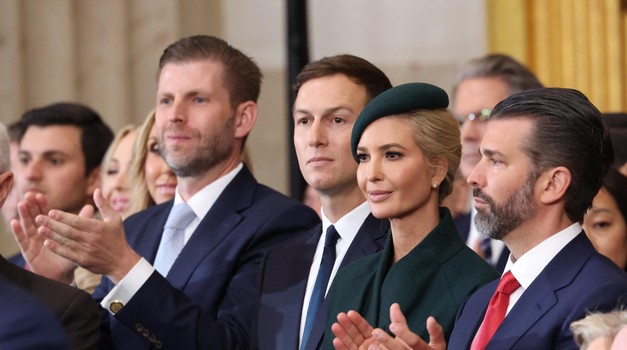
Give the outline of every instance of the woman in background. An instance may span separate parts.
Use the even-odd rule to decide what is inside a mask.
[[[627,178],[616,169],[610,169],[603,182],[603,186],[593,200],[593,206],[584,217],[584,222],[583,227],[585,232],[597,251],[606,256],[623,269],[627,269]]]
[[[134,157],[130,169],[130,179],[133,200],[130,209],[131,213],[135,213],[156,204],[160,204],[169,200],[174,197],[177,181],[175,174],[165,162],[159,152],[159,145],[156,133],[155,120],[155,112],[153,109],[149,114],[140,128],[136,139],[133,148]]]
[[[383,251],[358,260],[339,271],[327,296],[328,324],[323,345],[325,349],[333,349],[333,343],[342,342],[342,319],[350,309],[356,311],[372,326],[363,336],[370,343],[372,327],[387,329],[391,322],[390,312],[400,307],[412,329],[424,339],[429,339],[425,324],[428,316],[434,316],[442,326],[446,340],[450,335],[458,309],[472,292],[498,276],[495,270],[464,244],[457,231],[449,210],[439,206],[443,199],[452,192],[455,171],[460,163],[461,149],[458,123],[447,109],[448,97],[443,90],[430,84],[414,83],[397,86],[384,92],[372,100],[361,113],[354,125],[351,144],[354,157],[358,162],[357,179],[375,217],[390,219],[391,234]],[[332,329],[337,338],[333,340]],[[340,322],[334,324],[336,317]]]
[[[136,136],[136,128],[132,125],[127,125],[117,132],[103,159],[101,169],[101,187],[103,196],[110,204],[115,211],[119,213],[124,219],[128,216],[131,203],[131,194],[129,180],[129,169],[131,162],[133,151],[133,146]]]

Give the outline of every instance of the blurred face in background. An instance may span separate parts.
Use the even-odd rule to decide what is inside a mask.
[[[458,86],[456,92],[454,113],[461,124],[461,132],[462,154],[459,170],[465,180],[480,159],[479,146],[484,136],[486,128],[487,114],[501,101],[509,96],[509,87],[502,79],[490,77],[491,78],[472,78],[462,81]]]
[[[136,137],[136,131],[132,130],[121,138],[111,157],[103,170],[102,183],[102,192],[105,199],[109,202],[113,209],[119,213],[124,213],[128,210],[130,203],[130,195],[129,176],[128,171],[131,163],[133,143]]]
[[[20,142],[19,159],[23,172],[22,184],[20,186],[22,190],[21,199],[26,192],[40,193],[44,195],[50,208],[74,213],[78,213],[83,206],[91,201],[94,190],[100,186],[100,167],[96,167],[90,174],[85,174],[85,158],[81,146],[81,131],[77,126],[62,125],[41,126],[29,126]]]
[[[153,124],[146,146],[148,151],[144,165],[145,179],[149,193],[156,204],[160,204],[173,198],[175,193],[177,182],[176,176],[172,170],[165,162],[161,156],[156,132],[156,128]]]
[[[623,269],[627,266],[627,228],[625,218],[613,197],[603,186],[593,201],[593,208],[588,211],[584,218],[584,222],[583,226],[584,230],[598,252],[606,256]]]

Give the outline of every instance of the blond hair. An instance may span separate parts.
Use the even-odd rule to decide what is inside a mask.
[[[573,333],[576,342],[580,347],[581,350],[586,350],[591,342],[598,338],[604,338],[608,348],[609,348],[616,335],[623,327],[627,325],[627,310],[617,310],[606,313],[597,312],[589,314],[583,319],[571,323],[570,328]]]
[[[423,153],[428,167],[434,168],[435,160],[441,159],[445,160],[447,164],[446,175],[439,186],[438,195],[439,203],[452,192],[455,174],[460,163],[461,153],[460,132],[458,123],[448,109],[420,109],[405,114],[397,115],[411,122],[414,130],[414,140]]]

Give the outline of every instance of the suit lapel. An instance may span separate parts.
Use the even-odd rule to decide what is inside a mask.
[[[364,256],[375,253],[384,247],[389,226],[388,221],[382,221],[369,214],[357,233],[341,263],[340,267],[343,267],[353,261]],[[311,350],[318,349],[323,338],[326,325],[327,315],[326,298],[316,316],[305,350]]]
[[[449,342],[449,348],[453,349],[469,349],[474,338],[482,322],[486,312],[488,304],[498,285],[499,279],[498,279],[487,284],[478,290],[467,299],[462,308],[458,312],[457,318]]]
[[[522,336],[528,332],[530,328],[550,310],[558,302],[550,282],[546,275],[540,274],[534,281],[528,290],[525,291],[519,300],[506,317],[501,325],[497,330],[490,342],[489,348],[500,349],[511,348]]]
[[[364,256],[375,253],[383,249],[389,228],[389,221],[385,220],[383,221],[376,218],[371,214],[369,214],[359,230],[347,252],[340,266],[343,267],[355,260]]]
[[[198,226],[174,263],[168,274],[167,278],[173,286],[181,290],[185,285],[200,262],[215,249],[218,245],[237,225],[244,217],[239,213],[252,205],[257,183],[245,166],[225,189]]]
[[[281,342],[285,345],[285,348],[298,348],[300,329],[300,324],[304,298],[307,282],[318,240],[322,232],[322,224],[318,224],[308,233],[304,244],[297,244],[281,251],[285,258],[280,260],[289,263],[279,267],[275,265],[277,276],[282,275],[281,269],[287,269],[283,272],[290,278],[283,280],[290,285],[280,286],[279,290],[286,290],[280,298],[282,302],[280,306],[285,308],[283,312],[284,317],[292,319],[283,321],[283,324],[288,326],[282,330],[278,338],[282,338]]]
[[[512,347],[546,314],[558,303],[556,292],[572,283],[578,273],[594,251],[585,234],[582,232],[565,246],[535,279],[506,317],[489,344],[499,349]]]

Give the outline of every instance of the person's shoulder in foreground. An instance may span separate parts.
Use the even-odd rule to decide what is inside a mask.
[[[0,289],[2,293],[0,300],[0,334],[0,348],[4,350],[36,350],[45,349],[56,350],[69,349],[66,335],[54,315],[31,296],[19,288],[0,278]]]

